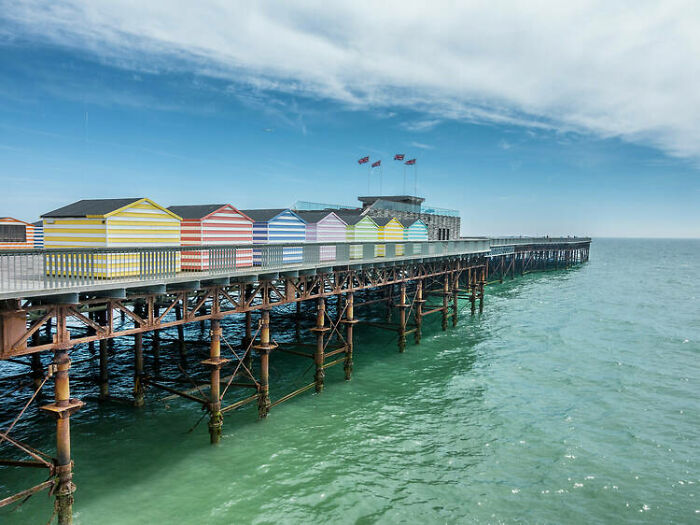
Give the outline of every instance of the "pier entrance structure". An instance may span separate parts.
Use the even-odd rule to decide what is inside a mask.
[[[470,302],[472,313],[484,310],[484,286],[490,280],[501,280],[531,271],[565,268],[588,260],[589,238],[474,238],[449,241],[361,241],[326,243],[282,243],[256,246],[261,251],[260,266],[240,265],[237,257],[248,245],[200,246],[210,264],[198,271],[188,271],[179,265],[161,264],[163,260],[182,260],[182,252],[193,247],[86,248],[0,251],[0,359],[28,365],[36,390],[11,424],[0,431],[0,467],[46,468],[47,481],[0,500],[0,508],[21,501],[46,488],[55,498],[55,512],[61,524],[71,523],[74,490],[70,440],[70,420],[85,403],[70,396],[71,351],[78,345],[99,345],[98,399],[109,399],[109,339],[133,336],[133,405],[143,406],[147,386],[190,401],[206,410],[211,443],[219,442],[225,414],[248,404],[256,404],[259,418],[266,418],[274,406],[308,390],[323,391],[326,369],[342,364],[346,381],[353,375],[354,327],[363,323],[396,332],[398,351],[405,352],[408,334],[420,344],[425,316],[440,314],[443,328],[457,324],[460,298]],[[143,335],[152,331],[150,351],[157,360],[160,350],[158,331],[177,326],[180,352],[184,351],[183,324],[208,322],[210,328],[209,355],[198,365],[208,370],[209,383],[186,390],[145,374]],[[56,452],[42,452],[12,435],[16,423],[39,396],[40,391],[53,383],[53,401],[39,407],[56,421]],[[314,344],[276,343],[269,313],[295,303],[297,316],[302,302],[315,303],[315,321],[311,331]],[[269,371],[270,361],[278,351],[309,360],[316,371],[312,382],[285,395],[272,394]],[[106,258],[138,260],[137,271],[116,272],[105,278],[95,262]],[[228,341],[222,336],[221,319],[236,314],[244,316],[241,341]],[[386,304],[386,323],[369,322],[357,314],[358,307]],[[53,354],[48,366],[42,364],[41,353]],[[285,255],[291,250],[300,254],[292,263]],[[326,308],[331,300],[335,305],[335,317]],[[247,393],[233,400],[232,391]],[[363,249],[350,252],[358,244]]]

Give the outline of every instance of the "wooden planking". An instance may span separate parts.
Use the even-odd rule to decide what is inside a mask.
[[[383,226],[378,227],[378,232],[379,240],[394,241],[399,241],[404,240],[404,226],[395,218],[393,218]],[[395,247],[395,255],[404,255],[404,244],[397,244]],[[377,256],[381,257],[386,255],[385,252],[385,245],[379,245],[377,252]]]
[[[348,242],[357,241],[378,241],[378,226],[376,222],[368,216],[366,216],[355,224],[347,226],[347,236],[346,238]],[[350,245],[350,259],[358,259],[363,257],[363,249],[362,245]]]
[[[306,228],[306,242],[345,242],[347,235],[347,224],[333,212],[329,212],[327,215],[317,222],[308,222]],[[320,260],[325,261],[335,260],[336,256],[336,247],[332,245],[330,246],[321,246],[319,251],[320,253]]]
[[[34,235],[35,227],[30,223],[10,217],[0,218],[0,225],[24,226],[25,232],[25,240],[16,242],[0,240],[0,249],[21,249],[34,248]]]
[[[180,246],[180,218],[149,199],[141,199],[126,206],[98,216],[60,217],[48,217],[43,219],[44,235],[44,247],[49,248],[106,248],[172,246]],[[67,261],[53,260],[47,262],[47,273],[57,275],[64,274],[109,278],[138,275],[142,272],[157,269],[171,269],[175,272],[180,271],[180,254],[168,255],[147,252],[143,254],[103,254],[82,260]]]
[[[231,205],[226,205],[200,219],[183,219],[181,226],[182,237],[181,242],[183,246],[196,245],[253,244],[253,221]],[[196,270],[207,270],[215,266],[215,261],[209,261],[209,251],[194,251],[192,252],[183,252],[183,269]],[[214,255],[215,259],[219,257],[235,257],[235,267],[249,267],[253,265],[253,249],[238,249],[235,253]]]
[[[408,241],[428,241],[428,226],[420,219],[415,221],[408,227],[404,231],[404,239]]]
[[[253,244],[268,244],[302,242],[306,242],[306,225],[304,221],[292,211],[288,209],[282,212],[268,221],[256,221],[253,226]],[[282,249],[279,255],[283,263],[301,263],[303,259],[303,247],[287,247]],[[254,260],[256,265],[263,264],[261,250],[254,250]]]

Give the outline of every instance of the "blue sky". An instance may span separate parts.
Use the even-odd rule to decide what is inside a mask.
[[[131,4],[63,2],[48,5],[38,0],[11,10],[6,3],[0,23],[0,150],[1,214],[34,221],[41,213],[82,198],[147,196],[162,204],[229,202],[241,208],[290,206],[296,200],[350,204],[367,191],[368,172],[355,161],[364,155],[383,162],[382,192],[403,193],[402,166],[391,160],[394,152],[417,158],[418,193],[435,206],[460,209],[463,234],[588,234],[596,236],[700,237],[700,167],[699,98],[685,87],[688,63],[671,70],[661,56],[657,66],[646,50],[650,38],[678,61],[674,45],[648,24],[677,22],[681,39],[687,20],[670,12],[643,13],[647,24],[637,35],[638,56],[631,52],[626,20],[616,29],[628,38],[620,58],[611,59],[610,40],[583,58],[581,76],[570,80],[562,74],[578,75],[569,63],[582,45],[552,52],[536,26],[521,34],[524,21],[538,13],[519,13],[500,21],[512,25],[510,49],[522,49],[541,39],[532,52],[513,59],[495,40],[463,41],[461,30],[441,44],[441,31],[404,30],[423,15],[407,9],[395,30],[380,30],[358,41],[353,26],[356,8],[345,5],[332,19],[292,9],[246,13],[248,39],[231,36],[241,12],[229,12],[225,4],[202,2],[202,12],[174,14],[156,1],[142,13]],[[416,32],[430,48],[445,45],[445,57],[394,44]],[[582,13],[563,13],[542,22],[555,27]],[[612,77],[601,64],[620,59],[624,72]],[[478,15],[486,25],[493,17],[479,10],[453,15],[469,20]],[[586,43],[607,31],[605,25],[583,31]],[[451,24],[449,16],[427,14],[438,28]],[[379,192],[379,171],[371,178],[371,194]],[[413,193],[413,170],[409,168],[408,192]],[[666,80],[655,84],[655,71]],[[558,64],[565,71],[552,74]]]

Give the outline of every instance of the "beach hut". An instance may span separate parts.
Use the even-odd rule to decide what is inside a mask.
[[[255,209],[251,210],[241,210],[243,214],[253,219],[253,244],[303,243],[306,239],[306,225],[303,219],[290,209]],[[286,247],[281,250],[278,261],[262,259],[263,250],[257,249],[253,251],[255,265],[272,264],[278,262],[286,264],[301,263],[303,259],[303,247]],[[271,257],[277,257],[272,252],[264,251]]]
[[[49,261],[47,272],[79,273],[106,278],[139,275],[144,263],[144,271],[180,271],[180,254],[174,251],[155,251],[145,254],[118,251],[119,248],[142,247],[164,247],[180,245],[180,217],[167,209],[146,198],[125,198],[121,199],[93,199],[81,200],[42,215],[44,231],[44,248],[105,248],[114,249],[113,253],[96,255],[92,262],[71,261],[74,266],[62,267],[55,261]]]
[[[187,246],[205,245],[209,246],[239,244],[252,245],[253,240],[253,220],[229,204],[209,204],[205,205],[192,205],[172,206],[167,209],[182,218],[181,225],[181,246]],[[231,249],[182,251],[182,269],[201,271],[227,267],[251,267],[253,263],[253,253],[251,245],[251,249]]]
[[[361,241],[377,242],[378,238],[378,225],[371,217],[362,215],[359,213],[335,212],[347,225],[346,232],[346,242]],[[350,259],[356,259],[363,258],[363,245],[350,245]]]
[[[333,243],[346,241],[347,233],[347,223],[342,219],[333,211],[296,211],[297,215],[301,217],[306,223],[306,242],[326,242]],[[335,245],[319,247],[319,256],[321,261],[331,261],[336,259],[336,249]]]
[[[0,249],[26,249],[34,247],[34,226],[30,223],[10,217],[4,217],[0,219]]]
[[[413,242],[428,241],[428,227],[421,219],[413,219],[412,220],[404,221],[404,240]]]
[[[378,236],[380,241],[400,241],[404,240],[404,226],[397,218],[374,218],[378,225]],[[395,244],[395,255],[399,256],[404,254],[404,244]],[[380,245],[379,247],[377,256],[381,257],[386,255],[385,250],[385,245]]]
[[[40,220],[33,223],[34,229],[34,248],[40,249],[44,247],[43,230],[43,222]]]

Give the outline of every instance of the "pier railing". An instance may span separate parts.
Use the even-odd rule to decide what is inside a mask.
[[[536,244],[556,244],[579,243],[584,243],[592,241],[590,237],[577,237],[508,237],[490,238],[490,246],[493,247]]]
[[[199,246],[108,248],[59,248],[0,251],[0,299],[59,291],[84,291],[93,288],[107,288],[111,285],[127,283],[134,285],[253,275],[278,271],[374,263],[381,263],[443,256],[488,253],[490,246],[487,238],[447,241],[431,241],[417,242],[399,241],[319,243],[292,243],[261,245],[246,244]]]

